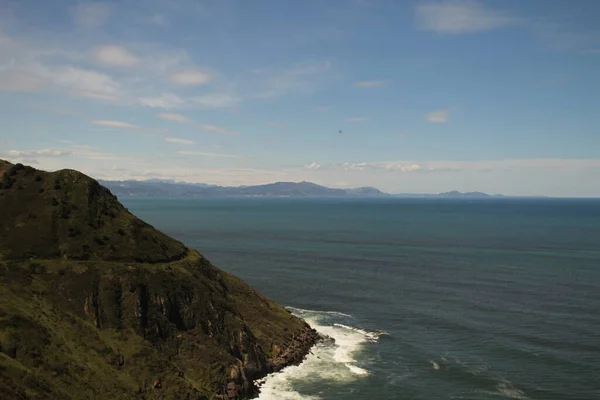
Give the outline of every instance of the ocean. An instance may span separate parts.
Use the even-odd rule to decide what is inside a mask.
[[[334,339],[319,344],[302,364],[265,378],[259,399],[428,399],[600,399],[600,200],[568,199],[257,199],[195,199],[123,198],[123,203],[139,217],[205,254],[216,266],[233,273],[306,320],[320,332]]]

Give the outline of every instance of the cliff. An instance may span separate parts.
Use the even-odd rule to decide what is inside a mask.
[[[165,235],[129,213],[108,190],[89,177],[75,171],[67,170],[50,173],[19,165],[12,165],[0,160],[0,278],[0,392],[4,399],[243,399],[258,394],[254,382],[269,373],[300,362],[318,339],[318,334],[305,323],[237,278],[215,267],[198,252]]]

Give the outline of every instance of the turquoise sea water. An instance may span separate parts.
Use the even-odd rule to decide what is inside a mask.
[[[336,341],[321,344],[304,363],[265,380],[260,399],[600,399],[600,200],[516,199],[473,200],[431,199],[337,200],[247,199],[122,199],[130,210],[158,228],[197,249],[219,267],[236,274],[268,296],[286,306]]]

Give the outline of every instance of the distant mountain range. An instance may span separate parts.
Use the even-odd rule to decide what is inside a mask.
[[[389,195],[375,188],[369,187],[364,187],[352,189],[340,189],[330,188],[307,182],[278,182],[270,184],[251,186],[228,187],[222,186],[203,184],[188,183],[169,180],[150,180],[142,181],[128,180],[126,181],[100,181],[100,183],[108,188],[117,196],[158,197],[384,197]]]
[[[341,198],[368,197],[430,198],[436,197],[453,198],[481,198],[502,197],[502,195],[491,195],[480,192],[465,192],[453,191],[436,194],[413,194],[409,193],[395,194],[389,194],[372,187],[362,187],[350,189],[344,189],[330,188],[309,182],[279,182],[262,185],[230,187],[198,183],[192,183],[170,180],[151,179],[142,181],[133,180],[117,181],[110,181],[100,180],[99,182],[111,190],[115,195],[123,197],[211,197],[215,198],[232,197],[286,197],[297,198],[318,197]]]

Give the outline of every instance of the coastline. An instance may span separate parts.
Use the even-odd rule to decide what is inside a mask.
[[[293,365],[297,365],[301,363],[310,352],[311,349],[322,339],[318,332],[305,321],[303,320],[305,324],[303,330],[292,338],[292,342],[284,349],[271,359],[272,372],[279,372],[284,368]]]
[[[327,339],[313,328],[303,319],[306,325],[302,332],[293,338],[293,343],[288,346],[279,356],[275,357],[272,363],[273,370],[261,377],[256,379],[253,383],[256,389],[256,391],[250,399],[256,399],[260,398],[262,386],[266,383],[267,378],[272,375],[284,373],[284,369],[289,367],[298,366],[307,360],[308,355],[313,354],[313,350],[323,341]]]
[[[303,320],[304,326],[300,332],[294,335],[284,348],[280,349],[275,345],[273,349],[273,355],[264,367],[257,371],[253,369],[251,360],[246,361],[241,368],[234,368],[231,372],[231,378],[223,388],[220,393],[216,393],[213,397],[214,400],[228,400],[255,399],[260,396],[260,382],[270,375],[282,371],[284,368],[301,364],[310,353],[312,348],[318,344],[322,339],[321,335],[305,321],[299,317],[295,317]]]

